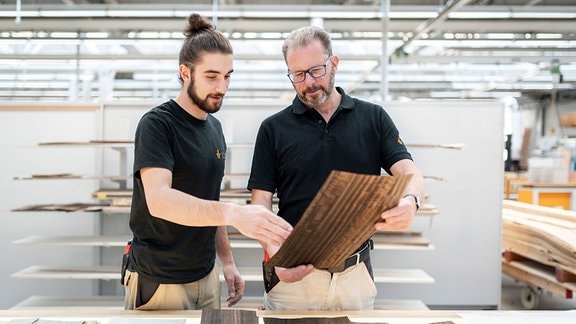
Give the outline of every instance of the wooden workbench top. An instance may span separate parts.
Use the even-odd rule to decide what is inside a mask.
[[[560,187],[565,188],[576,187],[576,182],[564,182],[560,183],[550,182],[528,182],[526,183],[522,183],[521,186],[524,187]]]
[[[437,310],[409,311],[389,311],[380,310],[376,311],[255,311],[258,317],[259,323],[264,323],[264,318],[325,318],[346,317],[353,323],[424,324],[436,323],[455,324],[481,324],[494,323],[497,318],[497,323],[512,322],[524,323],[527,319],[541,323],[552,322],[556,324],[573,323],[576,316],[576,311],[459,311]],[[52,324],[61,321],[84,321],[91,323],[111,324],[116,323],[154,323],[158,322],[191,324],[192,323],[201,323],[202,311],[128,311],[122,310],[84,309],[80,310],[64,309],[46,309],[0,310],[0,323],[5,324],[12,320],[33,319],[50,320]]]

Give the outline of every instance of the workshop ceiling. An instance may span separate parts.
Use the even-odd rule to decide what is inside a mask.
[[[180,86],[177,80],[178,56],[186,17],[192,12],[197,12],[211,19],[231,40],[235,53],[234,73],[227,97],[238,101],[288,102],[294,95],[281,54],[282,41],[290,30],[310,24],[321,25],[332,34],[334,51],[341,59],[336,83],[356,96],[371,100],[391,99],[396,100],[439,98],[496,98],[544,95],[557,90],[576,98],[576,1],[570,0],[376,0],[298,0],[294,1],[238,0],[170,1],[103,0],[99,1],[77,0],[0,0],[0,101],[75,101],[162,100],[176,96]]]

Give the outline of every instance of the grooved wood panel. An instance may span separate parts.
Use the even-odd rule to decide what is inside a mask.
[[[381,212],[396,206],[406,186],[412,175],[395,176],[365,175],[333,170],[306,210],[301,219],[280,249],[269,261],[270,266],[292,267],[303,264],[312,264],[317,268],[328,268],[338,266],[375,232],[374,224],[379,220]]]
[[[245,310],[237,309],[203,309],[201,316],[201,324],[258,324],[259,322],[258,317],[256,311]]]

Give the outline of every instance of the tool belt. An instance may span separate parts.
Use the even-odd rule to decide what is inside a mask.
[[[123,287],[124,285],[125,273],[128,268],[132,241],[128,241],[124,251],[122,255],[121,272],[121,278],[120,283]]]
[[[332,273],[342,272],[350,267],[354,266],[366,261],[370,258],[370,250],[373,250],[374,244],[372,238],[370,238],[353,254],[347,258],[345,260],[341,265],[334,267],[323,269]],[[265,289],[267,293],[274,288],[276,284],[280,281],[275,272],[274,267],[267,265],[267,260],[262,262],[263,268],[263,274]]]

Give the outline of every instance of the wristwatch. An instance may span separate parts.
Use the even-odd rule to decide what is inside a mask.
[[[415,204],[418,211],[420,207],[420,203],[418,195],[410,193],[409,193],[405,195],[404,194],[403,198],[410,197],[414,198]]]

